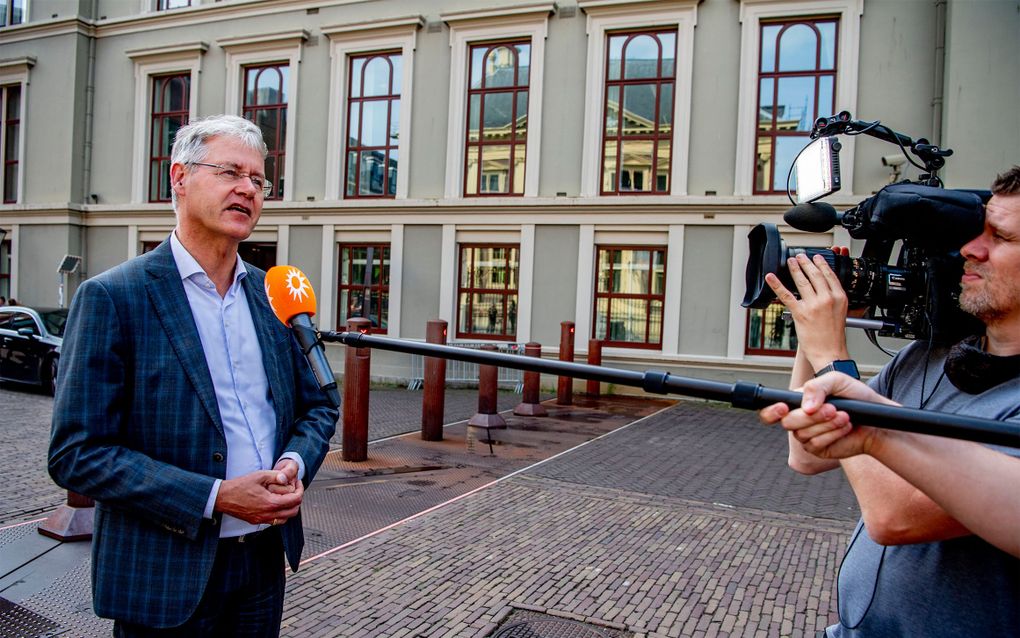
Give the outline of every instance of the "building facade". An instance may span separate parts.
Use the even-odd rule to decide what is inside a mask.
[[[66,303],[79,282],[159,244],[174,226],[167,179],[170,146],[176,127],[193,118],[224,112],[245,116],[259,123],[268,142],[267,177],[273,184],[260,223],[241,255],[262,267],[286,263],[303,269],[316,287],[319,327],[342,326],[349,316],[366,316],[387,335],[422,340],[428,319],[446,319],[451,342],[539,342],[555,353],[562,321],[575,321],[579,357],[592,337],[604,341],[606,364],[705,377],[784,383],[797,337],[775,308],[750,312],[742,308],[748,231],[759,222],[783,223],[788,169],[816,118],[843,111],[955,150],[942,174],[948,186],[986,188],[996,173],[1017,162],[1020,134],[1017,40],[1020,18],[1013,0],[569,0],[565,2],[426,0],[5,0],[0,30],[1,231],[0,293],[31,305]],[[900,151],[871,137],[843,139],[842,190],[827,200],[838,208],[852,206],[898,176],[917,177],[917,169],[885,166],[881,158]],[[843,230],[810,235],[782,226],[788,245],[853,244]],[[408,358],[377,352],[372,367],[376,377],[402,379],[410,375]],[[860,334],[851,334],[853,350],[867,371],[886,361]],[[57,273],[66,254],[83,257],[78,271]],[[330,346],[330,359],[342,369],[342,350]]]

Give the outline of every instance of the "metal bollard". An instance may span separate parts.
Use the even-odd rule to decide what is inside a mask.
[[[342,457],[344,461],[358,462],[367,460],[370,371],[370,361],[371,349],[346,347],[343,385]],[[350,318],[347,323],[347,331],[369,333],[371,329],[371,321],[363,318]]]
[[[587,362],[590,365],[601,366],[602,356],[602,341],[595,339],[589,339]],[[598,398],[600,395],[600,381],[588,379],[586,383],[586,394],[592,398]]]
[[[62,505],[42,523],[36,528],[39,534],[64,542],[90,540],[93,535],[94,501],[90,498],[68,490],[66,503]]]
[[[522,402],[514,408],[513,413],[520,416],[547,416],[546,408],[540,403],[540,372],[525,372],[523,376],[524,382]],[[541,358],[541,344],[534,342],[525,343],[524,355]]]
[[[441,441],[443,437],[443,430],[446,372],[446,359],[426,357],[424,361],[422,418],[421,435],[422,440],[431,441]],[[447,321],[441,320],[428,320],[426,332],[426,342],[436,344],[446,344],[447,336]]]
[[[569,362],[573,362],[574,356],[574,322],[569,321],[565,321],[561,323],[561,335],[559,351],[559,360]],[[559,376],[557,386],[557,405],[572,405],[573,381],[573,377]]]
[[[506,428],[506,422],[498,412],[497,394],[498,386],[498,367],[490,365],[479,365],[479,388],[478,411],[469,421],[468,426],[484,427],[488,429],[495,428]],[[486,351],[497,351],[497,346],[490,344],[484,344],[480,349]]]

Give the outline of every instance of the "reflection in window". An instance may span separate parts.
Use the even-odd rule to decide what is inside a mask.
[[[597,262],[593,337],[611,345],[656,347],[661,345],[663,309],[665,293],[665,262],[666,252],[664,247],[607,247],[599,246],[597,256]]]
[[[784,315],[785,307],[779,301],[774,301],[764,309],[752,309],[748,310],[747,335],[745,352],[749,354],[793,356],[797,348],[797,338],[792,318]]]
[[[459,264],[457,337],[512,340],[516,334],[518,298],[519,245],[461,245]]]
[[[182,8],[191,6],[191,0],[157,0],[157,11]]]
[[[671,149],[675,79],[676,31],[672,31],[609,34],[603,131],[601,194],[668,194],[670,189]]]
[[[345,326],[349,318],[365,318],[370,319],[373,333],[385,334],[387,331],[390,275],[390,244],[342,244],[340,248],[340,272],[337,319],[339,329]]]
[[[24,22],[24,18],[25,0],[0,0],[0,27],[17,25]]]
[[[2,159],[2,173],[0,173],[0,189],[3,203],[17,203],[18,197],[19,160],[21,125],[21,84],[0,87],[0,115],[4,116],[0,130],[0,159]]]
[[[806,143],[814,121],[820,116],[833,114],[836,72],[835,57],[838,21],[834,18],[800,20],[788,22],[762,22],[761,27],[761,44],[758,80],[758,117],[754,193],[785,193],[787,176],[794,158]]]
[[[171,75],[152,77],[152,92],[150,133],[149,202],[171,202],[171,188],[169,174],[171,149],[177,130],[188,122],[190,93],[190,73],[182,73]]]
[[[394,198],[396,190],[398,163],[399,118],[402,74],[402,54],[390,52],[350,57],[347,115],[347,151],[345,197],[350,198]]]
[[[531,45],[526,42],[473,45],[470,51],[464,191],[465,196],[508,195],[523,195],[525,170]]]
[[[288,98],[287,93],[289,65],[285,64],[244,67],[244,90],[242,116],[258,124],[268,149],[265,165],[266,178],[273,183],[273,191],[266,199],[281,199],[284,193],[285,171],[286,127]]]

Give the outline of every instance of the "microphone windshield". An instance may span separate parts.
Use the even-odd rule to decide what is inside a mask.
[[[288,326],[294,316],[304,313],[314,317],[316,306],[315,294],[309,281],[302,271],[292,266],[282,265],[271,267],[265,276],[265,288],[270,306],[279,320]]]
[[[800,204],[789,209],[784,215],[784,222],[797,229],[808,232],[826,232],[835,226],[839,218],[836,209],[824,202],[813,202]]]

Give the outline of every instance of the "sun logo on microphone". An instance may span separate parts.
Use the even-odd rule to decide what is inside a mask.
[[[287,289],[292,299],[299,302],[303,302],[309,295],[310,291],[310,284],[303,274],[298,269],[292,269],[287,272],[286,281]]]

